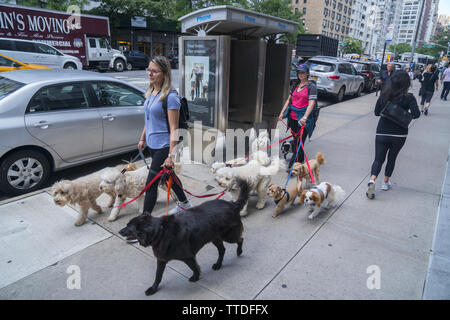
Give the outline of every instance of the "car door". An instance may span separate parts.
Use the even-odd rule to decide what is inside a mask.
[[[47,66],[54,68],[61,68],[63,67],[62,62],[61,55],[59,55],[57,51],[53,48],[45,44],[41,43],[36,43],[36,48],[39,55],[39,60],[40,60],[39,64]]]
[[[101,115],[104,131],[103,154],[106,154],[135,149],[140,138],[144,125],[144,102],[145,100],[144,93],[134,88],[122,83],[110,81],[96,81],[91,83],[91,87],[96,100],[96,107]]]
[[[357,72],[355,68],[350,64],[345,64],[345,69],[348,76],[349,81],[350,85],[350,90],[348,91],[349,93],[352,92],[352,93],[356,92],[357,88],[357,77],[356,79]]]
[[[78,83],[68,83],[52,85],[44,87],[37,91],[30,101],[27,107],[25,117],[25,122],[26,128],[30,134],[44,143],[51,148],[66,162],[77,162],[101,155],[103,140],[103,128],[101,118],[96,108],[90,108],[90,103],[88,97],[88,90],[84,82]]]
[[[106,39],[104,38],[97,38],[96,40],[98,44],[98,50],[99,54],[102,59],[100,60],[109,61],[112,59],[113,55],[113,53]]]
[[[339,63],[338,66],[338,75],[340,78],[339,88],[342,88],[340,87],[345,86],[345,92],[346,94],[350,93],[352,89],[351,86],[352,86],[350,77],[349,76],[346,68],[346,64],[342,63]]]
[[[13,42],[15,47],[14,52],[12,52],[10,57],[24,63],[39,64],[40,64],[39,54],[38,54],[36,50],[35,43],[30,41],[18,41],[14,40]]]

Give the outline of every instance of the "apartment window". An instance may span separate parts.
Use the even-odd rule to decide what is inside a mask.
[[[295,13],[298,13],[298,8],[295,8]]]
[[[335,11],[332,11],[331,14],[331,18],[334,19],[335,17]]]
[[[324,8],[324,16],[327,17],[328,15],[328,9],[326,8]]]
[[[343,23],[346,23],[346,16],[343,16]]]
[[[306,14],[306,8],[307,7],[303,8],[303,14]]]
[[[333,30],[334,28],[334,22],[331,22],[330,25],[330,29]]]
[[[338,13],[336,16],[336,18],[339,22],[341,19],[341,14]]]
[[[340,25],[338,24],[336,24],[336,31],[340,31]]]
[[[344,12],[346,15],[347,11],[347,6],[344,6]]]
[[[329,0],[325,0],[325,3],[328,7],[329,4]]]
[[[298,0],[296,0],[296,2],[294,3],[298,4]]]
[[[306,4],[307,2],[307,0],[304,0],[303,3]]]
[[[352,4],[352,0],[349,0],[349,4],[351,7]]]
[[[338,10],[341,11],[342,11],[343,6],[342,3],[338,3]]]
[[[336,7],[336,0],[333,0],[332,5],[333,9],[337,8]]]

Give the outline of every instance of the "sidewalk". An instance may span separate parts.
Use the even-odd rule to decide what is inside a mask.
[[[450,142],[450,103],[439,100],[439,95],[435,94],[429,116],[414,120],[405,146],[399,155],[392,180],[394,188],[387,192],[380,191],[381,178],[377,183],[375,200],[368,200],[365,195],[370,168],[374,155],[375,130],[378,119],[374,115],[375,93],[322,109],[316,130],[311,140],[306,142],[305,149],[310,159],[319,151],[324,153],[326,162],[320,172],[320,180],[338,184],[348,193],[345,201],[337,208],[323,212],[313,221],[308,220],[306,209],[300,206],[289,209],[275,219],[271,217],[275,204],[269,200],[263,210],[255,210],[256,197],[252,197],[249,204],[249,215],[243,218],[244,228],[243,256],[236,257],[234,245],[227,244],[223,266],[218,272],[210,269],[217,257],[217,249],[209,243],[197,255],[202,271],[199,282],[190,283],[191,270],[183,263],[174,260],[167,265],[158,293],[147,298],[143,293],[153,282],[157,263],[150,248],[127,244],[117,233],[136,213],[136,206],[127,207],[113,224],[107,221],[109,210],[103,216],[90,211],[89,222],[78,228],[73,226],[78,208],[54,206],[48,190],[0,205],[0,299],[284,299],[450,299],[449,248],[449,225],[450,173],[446,174]],[[219,190],[207,166],[186,164],[183,168],[182,179],[187,189],[196,194],[209,193]],[[67,289],[67,283],[74,266],[81,271],[81,289]],[[161,193],[154,215],[164,214],[166,204]],[[283,185],[287,175],[281,171],[271,180]],[[378,284],[379,279],[379,289],[369,289],[367,284]],[[192,199],[192,203],[201,203],[204,199]],[[106,204],[106,198],[101,197],[102,204]]]

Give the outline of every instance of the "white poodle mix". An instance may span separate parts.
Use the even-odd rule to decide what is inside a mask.
[[[137,197],[146,186],[147,176],[148,178],[149,169],[145,166],[133,171],[128,171],[123,174],[121,174],[120,170],[112,169],[105,171],[102,176],[102,180],[99,185],[99,190],[106,192],[113,192],[116,194],[116,198],[108,220],[112,222],[116,220],[122,208],[121,206],[126,202],[127,198],[131,199]],[[145,196],[143,195],[136,200],[139,212],[143,212],[143,207]],[[178,174],[180,170],[181,164],[175,162],[175,173]],[[178,200],[175,193],[172,188],[171,193],[173,199]],[[159,187],[166,191],[167,191],[167,187],[165,185],[160,183]],[[176,182],[173,180],[172,184]]]
[[[252,152],[249,158],[251,160],[255,160],[261,164],[261,165],[266,166],[270,164],[270,159],[267,152],[267,148],[270,144],[269,134],[267,130],[261,130],[259,135],[260,136],[256,137],[256,132],[253,128],[250,134],[251,148]],[[211,166],[211,171],[214,175],[220,168],[229,167],[235,167],[242,166],[247,164],[247,158],[243,157],[224,162],[214,162]]]
[[[78,204],[81,210],[78,218],[74,226],[81,226],[85,221],[87,217],[89,208],[92,208],[100,214],[102,213],[101,207],[96,203],[96,199],[104,192],[110,196],[110,200],[108,206],[112,206],[116,197],[115,190],[101,191],[98,187],[103,178],[98,174],[88,176],[73,181],[65,180],[60,181],[54,184],[52,188],[52,192],[54,203],[59,206],[64,206],[68,204]]]
[[[239,190],[236,184],[236,178],[240,178],[246,180],[249,185],[250,192],[256,192],[258,199],[256,206],[257,209],[263,209],[267,199],[267,188],[271,181],[271,176],[277,174],[279,167],[279,157],[273,159],[271,165],[267,167],[263,166],[256,160],[252,160],[246,165],[238,167],[226,167],[218,169],[216,173],[216,180],[220,186],[231,192],[234,200],[236,201],[239,195]],[[242,216],[247,216],[247,203],[239,214]]]

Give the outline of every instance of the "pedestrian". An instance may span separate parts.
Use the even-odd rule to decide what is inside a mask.
[[[178,140],[177,131],[181,104],[177,91],[171,87],[171,72],[170,63],[166,57],[162,56],[157,56],[150,61],[147,71],[149,80],[149,87],[145,95],[146,99],[144,104],[145,116],[145,124],[138,145],[139,150],[144,150],[145,143],[149,149],[152,160],[149,173],[147,179],[147,184],[159,173],[163,165],[167,168],[174,168],[175,150]],[[151,213],[155,205],[157,198],[158,178],[145,193],[144,207],[143,211]],[[191,207],[181,186],[173,182],[172,187],[178,198],[178,204],[174,209],[170,210],[169,214],[179,213],[183,209]],[[167,98],[167,118],[163,106],[163,100]],[[174,176],[175,180],[181,181]]]
[[[410,67],[406,67],[405,70],[408,74],[410,78],[411,82],[410,90],[411,90],[412,92],[413,88],[414,72],[412,72]]]
[[[441,94],[441,100],[447,101],[447,97],[450,90],[450,63],[448,64],[447,64],[446,68],[442,75],[441,80],[441,84],[443,84],[443,88]]]
[[[422,114],[427,115],[429,114],[430,103],[434,93],[435,89],[438,90],[439,83],[439,79],[438,74],[439,76],[436,65],[429,64],[426,69],[422,76],[421,97],[420,109]],[[426,102],[426,107],[424,107]]]
[[[375,182],[381,170],[383,164],[387,155],[387,163],[385,169],[385,176],[381,188],[384,192],[392,188],[392,184],[390,180],[394,169],[397,156],[404,145],[408,134],[408,129],[401,126],[387,118],[381,116],[376,130],[375,147],[375,157],[371,169],[371,176],[368,185],[368,189],[366,194],[369,199],[375,198]],[[375,108],[375,115],[379,116],[384,107],[390,102],[397,105],[411,113],[413,119],[420,118],[420,112],[414,95],[408,92],[411,80],[409,76],[405,71],[401,70],[396,72],[392,75],[380,97],[378,98]]]
[[[194,67],[191,72],[190,78],[191,94],[191,101],[194,101],[195,96],[196,82],[196,75]]]
[[[309,81],[309,66],[306,64],[300,64],[297,69],[297,74],[298,82],[291,90],[290,94],[281,111],[279,117],[280,120],[287,117],[288,121],[288,126],[296,135],[295,139],[293,139],[292,145],[294,150],[293,155],[289,163],[288,168],[291,168],[296,160],[296,153],[299,142],[299,135],[301,126],[305,126],[302,137],[303,146],[307,136],[311,136],[315,127],[313,111],[317,101],[317,88],[314,81]],[[298,162],[304,163],[304,154],[301,147],[298,154]]]
[[[395,68],[395,64],[392,62],[391,62],[387,64],[387,70],[382,71],[380,77],[381,78],[377,81],[379,82],[381,91],[383,91],[383,89],[387,82],[395,71],[394,66]]]

